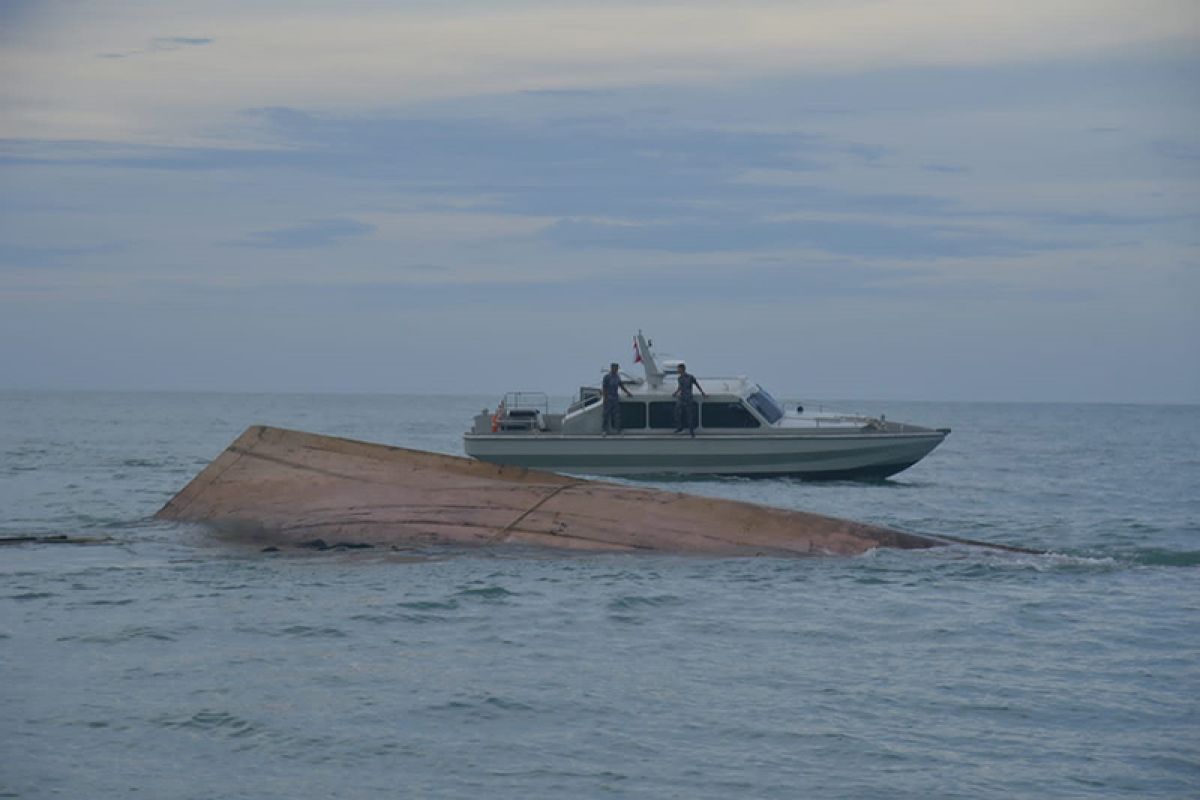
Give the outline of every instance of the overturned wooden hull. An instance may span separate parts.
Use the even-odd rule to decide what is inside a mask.
[[[765,507],[752,504],[588,480],[522,468],[264,426],[252,426],[156,514],[161,519],[204,523],[238,531],[273,545],[296,545],[313,540],[404,546],[437,544],[478,545],[518,544],[587,551],[648,551],[725,555],[858,554],[877,547],[924,548],[946,543],[941,540],[809,513]]]

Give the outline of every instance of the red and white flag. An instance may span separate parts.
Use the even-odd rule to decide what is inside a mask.
[[[642,358],[636,337],[635,336],[634,343],[634,350],[635,354],[634,363],[642,363]]]

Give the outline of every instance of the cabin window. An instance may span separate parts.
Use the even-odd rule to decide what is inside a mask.
[[[619,405],[620,423],[622,429],[641,429],[646,427],[647,415],[646,404],[641,402],[621,402]]]
[[[760,426],[760,422],[739,402],[705,402],[702,407],[702,427],[707,428],[755,428]]]
[[[649,407],[649,427],[653,429],[674,429],[676,425],[675,410],[676,404],[673,400],[665,402],[650,402]],[[699,404],[693,401],[692,406],[693,419],[699,420]]]
[[[756,391],[750,395],[747,399],[752,406],[772,425],[784,416],[784,412],[776,400],[765,390],[760,387],[756,387]]]

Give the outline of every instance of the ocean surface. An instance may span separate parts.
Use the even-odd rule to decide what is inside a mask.
[[[791,480],[700,480],[656,485],[1049,551],[1025,555],[965,547],[786,560],[454,550],[265,553],[192,527],[152,522],[153,513],[249,424],[257,422],[457,454],[470,416],[496,398],[447,397],[0,392],[0,536],[64,534],[109,538],[92,545],[41,544],[0,546],[0,797],[130,798],[1200,798],[1200,407],[846,402],[824,404],[955,430],[943,446],[917,466],[883,483],[807,483]]]

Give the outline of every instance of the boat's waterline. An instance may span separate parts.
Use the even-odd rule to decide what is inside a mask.
[[[469,434],[464,437],[465,453],[483,461],[552,470],[604,475],[714,474],[737,475],[789,475],[812,479],[883,478],[900,472],[923,458],[944,440],[946,432],[934,431],[925,433],[860,435],[797,435],[747,436],[708,434],[693,438],[684,434],[662,435],[628,434],[613,435],[513,434]]]

